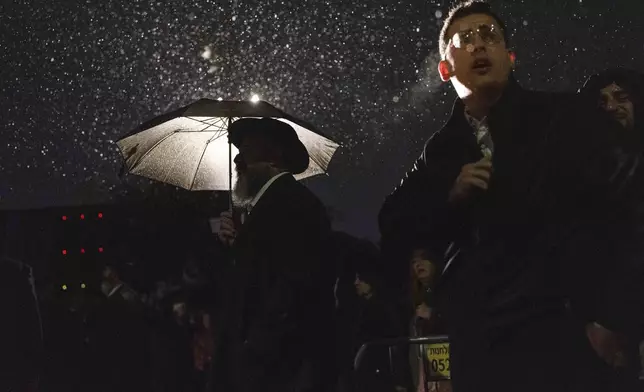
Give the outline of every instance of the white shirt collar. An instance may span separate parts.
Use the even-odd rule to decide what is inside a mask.
[[[481,120],[478,119],[474,117],[468,112],[467,107],[465,110],[465,116],[469,124],[477,131],[482,127],[487,126],[487,116],[482,118]]]
[[[279,178],[287,174],[290,174],[287,172],[283,172],[274,176],[264,184],[257,194],[251,201],[247,208],[249,212],[253,209],[263,195],[270,186]]]

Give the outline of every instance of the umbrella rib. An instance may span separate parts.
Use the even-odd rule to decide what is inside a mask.
[[[164,137],[156,143],[149,149],[143,154],[141,156],[131,167],[129,170],[131,171],[132,170],[138,165],[142,162],[142,160],[146,158],[150,153],[162,143],[176,133],[176,131],[173,131]]]
[[[208,143],[212,142],[219,139],[221,137],[228,134],[228,130],[227,129],[225,130],[221,129],[223,130],[218,131],[217,130],[211,139],[209,139]],[[231,117],[231,121],[232,123],[232,119]]]
[[[207,142],[209,143],[218,139],[222,137],[228,133],[227,131],[217,131],[213,137]]]
[[[188,129],[178,130],[179,132],[188,133],[197,133],[202,132],[212,126],[212,124],[203,123],[203,122],[197,120],[193,120],[206,125],[205,126],[205,127],[201,129],[196,130],[192,130]]]
[[[206,125],[206,128],[203,129],[205,129],[209,127],[214,126],[214,124],[211,124],[205,121],[192,117],[185,117],[193,121],[195,121]],[[221,117],[211,117],[214,118],[223,118]]]

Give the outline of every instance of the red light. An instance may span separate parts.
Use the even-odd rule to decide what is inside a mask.
[[[81,220],[84,220],[85,219],[85,215],[83,214],[81,214],[80,217]]]
[[[84,254],[85,253],[85,249],[83,248],[80,249],[81,254]]]
[[[65,221],[67,220],[67,216],[62,216],[62,220]]]
[[[103,218],[103,213],[101,212],[98,213],[98,218],[101,219]]]
[[[99,253],[103,253],[104,250],[103,247],[99,247],[98,250]]]
[[[67,250],[63,249],[62,252],[63,255],[67,255]]]

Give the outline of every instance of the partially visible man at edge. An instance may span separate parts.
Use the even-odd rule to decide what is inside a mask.
[[[607,70],[598,74],[589,77],[580,91],[580,93],[597,102],[598,106],[609,114],[627,131],[633,131],[637,132],[638,137],[637,141],[641,142],[644,131],[644,74],[629,69],[621,68],[616,68]]]
[[[213,381],[215,391],[248,392],[265,391],[323,392],[335,382],[332,369],[332,347],[334,303],[333,289],[335,266],[325,255],[330,235],[330,226],[325,207],[313,193],[292,176],[304,172],[309,164],[308,152],[291,126],[276,119],[239,119],[229,127],[229,139],[240,150],[234,161],[238,176],[234,192],[236,205],[248,211],[243,223],[233,219],[231,213],[223,212],[218,237],[230,250],[229,270],[226,275],[225,314],[219,329],[216,352],[213,360],[215,371]]]
[[[613,68],[592,76],[588,79],[580,91],[591,102],[596,102],[599,107],[610,115],[621,127],[624,132],[625,148],[631,151],[644,151],[644,75],[633,70],[622,68]],[[642,362],[639,347],[644,345],[644,330],[630,330],[618,331],[620,343],[625,353],[625,368],[605,372],[606,379],[611,380],[615,384],[624,384],[624,388],[630,388],[636,390],[642,368]],[[589,330],[589,337],[591,341],[595,338]]]
[[[5,240],[5,227],[2,214],[0,218],[0,307],[3,317],[0,323],[0,391],[35,392],[39,389],[39,380],[42,370],[44,359],[43,334],[38,302],[35,290],[34,280],[31,266],[5,256],[3,248]]]
[[[600,343],[615,341],[611,330],[628,323],[642,324],[642,272],[633,260],[643,255],[638,236],[642,220],[611,221],[618,236],[597,237],[594,231],[606,217],[633,215],[639,197],[633,184],[640,180],[639,156],[626,154],[617,147],[622,144],[619,131],[605,137],[613,122],[576,95],[526,91],[512,77],[516,54],[509,50],[507,28],[487,3],[471,0],[454,8],[445,21],[439,40],[442,59],[438,70],[443,81],[451,81],[458,95],[450,120],[426,143],[423,153],[397,189],[386,199],[379,216],[383,249],[404,255],[410,245],[421,241],[446,250],[448,261],[437,289],[446,318],[451,344],[451,366],[454,392],[487,391],[493,384],[496,391],[593,391],[607,388],[593,378],[599,355],[612,366],[619,366],[624,354],[613,345],[590,345],[585,328],[599,329]],[[572,306],[597,322],[583,326],[569,313]],[[607,257],[618,261],[607,265]]]

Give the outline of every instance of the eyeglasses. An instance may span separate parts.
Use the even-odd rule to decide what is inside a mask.
[[[475,45],[477,34],[486,45],[496,45],[502,42],[504,39],[501,29],[492,24],[484,24],[482,23],[473,28],[457,32],[450,40],[450,44],[456,48],[461,49],[465,48],[469,45]]]

